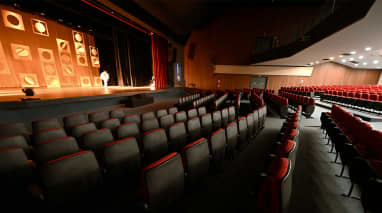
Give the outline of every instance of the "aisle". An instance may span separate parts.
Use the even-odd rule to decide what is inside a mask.
[[[346,198],[340,194],[347,193],[350,186],[350,180],[342,178],[336,177],[335,174],[339,174],[342,166],[338,164],[331,163],[336,155],[328,153],[330,146],[324,145],[327,142],[322,139],[319,126],[314,124],[320,124],[320,119],[321,111],[328,111],[318,106],[313,115],[314,119],[309,119],[303,118],[301,122],[301,128],[299,154],[296,160],[296,166],[294,172],[294,177],[293,181],[294,187],[291,201],[290,212],[297,213],[355,213],[364,212],[360,201],[350,198]],[[358,190],[354,189],[353,194],[359,196]],[[348,175],[345,169],[345,175]]]

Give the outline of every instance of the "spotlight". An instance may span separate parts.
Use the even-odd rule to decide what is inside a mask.
[[[334,60],[334,57],[331,57],[328,59],[333,60]]]
[[[373,63],[374,64],[378,64],[380,62],[378,60],[374,60]]]
[[[361,55],[357,58],[362,59],[365,57],[362,55]]]
[[[34,92],[32,88],[23,88],[22,91],[26,96],[34,96]]]
[[[370,47],[365,47],[365,51],[369,51],[373,48]]]
[[[355,53],[356,55],[356,51],[351,51],[350,54],[354,55]]]

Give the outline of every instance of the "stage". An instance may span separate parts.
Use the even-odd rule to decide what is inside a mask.
[[[28,97],[20,89],[0,89],[0,113],[1,123],[25,121],[31,121],[42,118],[55,117],[59,117],[68,114],[94,111],[98,111],[103,108],[123,106],[132,108],[134,107],[152,103],[158,100],[171,98],[172,99],[184,95],[184,88],[182,87],[157,90],[151,90],[151,87],[110,87],[106,89],[98,87],[92,88],[39,88],[33,89],[36,96]],[[40,99],[23,100],[21,98],[39,98]]]
[[[115,94],[131,94],[139,92],[148,92],[152,91],[150,86],[144,87],[129,87],[109,86],[107,89],[99,87],[93,87],[85,88],[81,87],[61,88],[33,88],[35,95],[32,97],[28,97],[22,92],[21,88],[10,88],[0,89],[0,102],[19,102],[23,98],[38,98],[41,100],[49,100],[58,99],[71,98],[91,96],[110,95]]]

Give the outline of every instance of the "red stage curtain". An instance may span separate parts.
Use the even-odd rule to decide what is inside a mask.
[[[155,80],[155,89],[161,89],[166,88],[167,82],[167,74],[168,52],[168,41],[154,34],[151,36],[152,50],[153,72],[153,73]]]

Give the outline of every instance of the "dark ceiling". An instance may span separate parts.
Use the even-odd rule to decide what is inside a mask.
[[[291,6],[312,7],[318,7],[334,0],[109,0],[138,18],[144,21],[148,24],[169,35],[176,36],[178,40],[185,42],[188,36],[193,30],[204,26],[208,24],[222,13],[226,8],[241,7],[251,7],[255,8],[264,7],[287,7]]]

